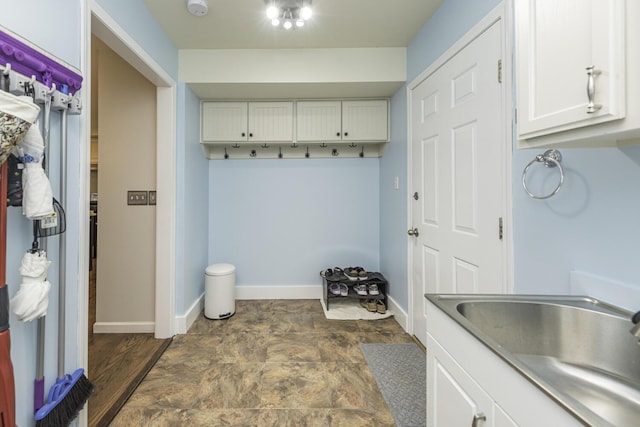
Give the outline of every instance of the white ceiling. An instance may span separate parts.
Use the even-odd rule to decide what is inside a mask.
[[[195,17],[186,10],[187,0],[142,0],[178,49],[264,49],[401,47],[406,47],[443,2],[443,0],[313,0],[314,16],[302,29],[288,31],[272,26],[265,17],[265,0],[208,0],[209,11],[205,17]]]
[[[208,15],[201,17],[192,16],[187,10],[187,0],[143,0],[148,9],[178,49],[259,49],[406,48],[412,40],[445,0],[313,0],[314,15],[303,28],[291,30],[273,27],[265,16],[265,0],[208,0]],[[191,81],[186,83],[200,99],[215,98],[334,97],[357,97],[390,96],[401,87],[402,82],[343,82],[331,84],[317,84],[297,85],[292,83],[278,84],[224,84]]]

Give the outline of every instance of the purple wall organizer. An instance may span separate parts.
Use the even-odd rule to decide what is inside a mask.
[[[4,67],[8,64],[10,64],[11,69],[28,77],[35,76],[36,80],[51,88],[53,82],[58,89],[66,85],[69,89],[69,93],[73,94],[81,88],[83,78],[77,70],[60,60],[55,58],[38,48],[2,27],[0,27],[0,66]]]

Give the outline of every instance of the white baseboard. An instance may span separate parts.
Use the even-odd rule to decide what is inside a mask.
[[[395,321],[402,327],[405,332],[408,332],[408,315],[395,301],[391,296],[387,296],[388,305],[388,309],[393,312]]]
[[[176,316],[175,323],[175,328],[176,334],[185,334],[195,321],[203,310],[204,308],[204,292],[192,305],[187,311],[186,315]]]
[[[322,296],[322,285],[296,285],[292,286],[236,286],[236,298],[240,300],[283,299],[320,299]]]
[[[96,322],[93,326],[93,333],[155,333],[155,322]]]

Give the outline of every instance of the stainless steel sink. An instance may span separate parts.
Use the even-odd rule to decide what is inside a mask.
[[[634,336],[629,333],[632,313],[588,297],[552,296],[473,295],[426,295],[426,297],[517,370],[587,425],[622,426],[640,426],[640,347]]]

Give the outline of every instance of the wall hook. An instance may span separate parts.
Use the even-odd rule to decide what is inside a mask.
[[[279,151],[278,158],[282,159],[283,158],[282,149],[283,148],[279,147]]]
[[[333,157],[334,156],[338,156],[339,154],[337,149],[335,148],[334,148],[331,153]]]
[[[239,149],[240,147],[241,146],[237,143],[233,145],[232,144],[232,148]]]
[[[363,145],[359,154],[359,157],[363,158],[364,156],[364,145]]]
[[[294,142],[290,147],[293,148],[298,148],[298,144]]]
[[[310,157],[309,149],[307,145],[306,150],[305,157],[308,158]]]
[[[224,159],[228,159],[229,157],[228,152],[227,154],[227,149],[225,146],[224,151]]]
[[[350,148],[354,148],[358,146],[356,144],[352,142],[349,146]]]
[[[257,155],[257,153],[255,149],[251,150],[251,151],[249,155],[251,156],[249,157],[255,158]]]
[[[266,144],[261,145],[261,147],[265,149],[270,148],[270,145],[265,143]]]
[[[328,147],[327,146],[327,144],[323,142],[323,143],[320,144],[319,147],[324,148]]]

